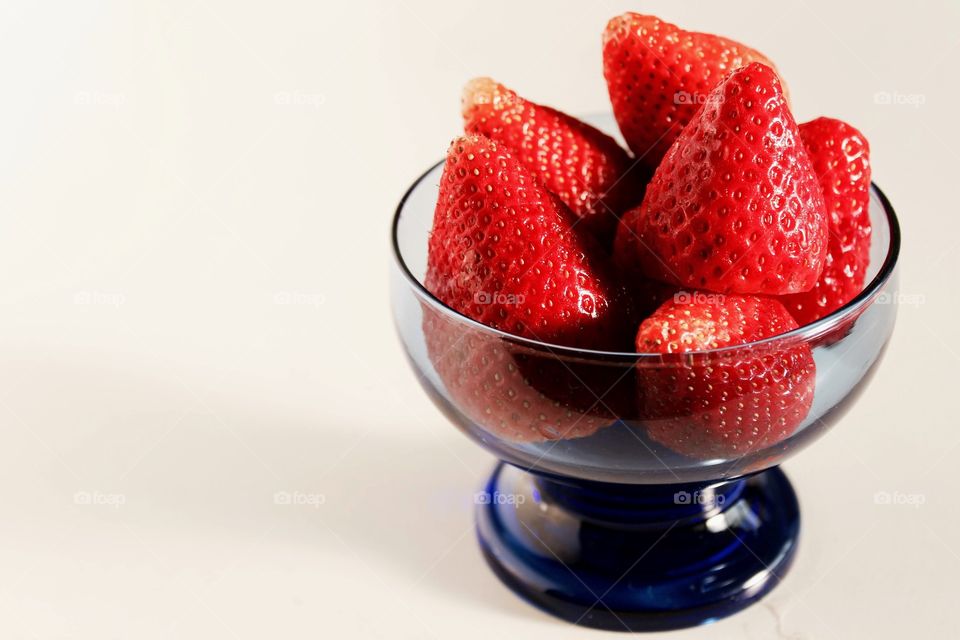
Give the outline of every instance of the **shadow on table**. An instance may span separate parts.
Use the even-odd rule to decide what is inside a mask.
[[[474,497],[495,461],[438,417],[429,425],[356,426],[287,409],[265,410],[263,404],[237,394],[219,397],[213,392],[196,403],[189,393],[153,381],[133,380],[116,372],[49,372],[46,379],[51,385],[60,374],[76,397],[114,398],[106,415],[83,415],[74,424],[42,427],[44,440],[59,443],[61,464],[52,461],[45,473],[51,478],[56,490],[71,495],[81,485],[125,494],[127,502],[123,510],[86,512],[123,521],[149,542],[179,535],[209,547],[221,536],[248,536],[264,547],[293,544],[304,554],[354,555],[358,571],[366,571],[372,584],[391,573],[401,603],[410,590],[426,588],[443,598],[455,598],[517,616],[550,619],[512,594],[494,577],[480,554],[474,530]]]

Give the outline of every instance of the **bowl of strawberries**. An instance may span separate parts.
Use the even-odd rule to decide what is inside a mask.
[[[532,603],[578,625],[633,631],[685,627],[727,616],[762,597],[780,581],[796,553],[800,520],[796,495],[779,465],[834,425],[875,374],[895,325],[900,234],[895,212],[871,177],[868,141],[854,126],[826,116],[798,124],[777,67],[761,53],[728,38],[685,30],[652,16],[628,13],[610,20],[603,35],[603,65],[613,111],[582,120],[532,101],[488,77],[468,81],[461,100],[465,131],[450,144],[445,159],[426,171],[403,197],[393,222],[393,310],[400,339],[422,386],[452,423],[501,461],[477,499],[477,532],[484,555],[500,579]]]

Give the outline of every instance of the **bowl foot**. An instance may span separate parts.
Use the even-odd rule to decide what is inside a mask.
[[[574,623],[590,627],[627,631],[665,630],[703,624],[734,613],[760,599],[781,580],[793,560],[799,529],[799,508],[794,492],[784,473],[776,467],[748,478],[705,485],[621,485],[548,479],[500,463],[492,475],[477,511],[478,536],[486,559],[500,579],[521,596],[547,612]]]

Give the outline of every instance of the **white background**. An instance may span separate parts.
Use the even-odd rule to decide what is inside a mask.
[[[824,114],[847,119],[865,131],[873,146],[874,176],[897,208],[904,231],[901,290],[908,298],[882,370],[843,424],[785,466],[801,497],[804,521],[799,557],[787,579],[765,602],[723,622],[670,637],[751,638],[945,637],[955,633],[956,577],[960,571],[955,462],[960,453],[956,414],[959,218],[955,202],[960,149],[957,122],[960,6],[955,0],[897,3],[818,1],[776,2],[350,2],[6,3],[0,14],[0,355],[0,638],[29,638],[578,638],[602,635],[556,622],[515,598],[487,571],[474,541],[470,500],[494,461],[453,429],[420,391],[403,358],[391,325],[387,288],[389,219],[402,193],[459,130],[459,87],[473,75],[490,75],[534,99],[577,114],[608,109],[600,62],[600,35],[607,18],[630,8],[658,14],[683,26],[734,36],[771,56],[789,82],[798,121]],[[920,507],[874,504],[878,490],[921,496]],[[909,104],[876,104],[876,92],[896,94]],[[299,504],[275,504],[277,492],[297,493]]]

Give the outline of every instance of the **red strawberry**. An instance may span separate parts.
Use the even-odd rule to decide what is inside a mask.
[[[636,156],[651,168],[655,168],[683,128],[693,117],[708,93],[732,70],[753,62],[762,62],[773,68],[773,63],[762,54],[733,40],[710,34],[689,32],[654,16],[626,13],[609,21],[603,36],[604,72],[614,112],[623,136]]]
[[[777,300],[763,297],[682,292],[661,306],[653,315],[641,324],[635,341],[638,352],[690,355],[665,357],[661,364],[638,363],[638,377],[647,429],[651,438],[682,454],[699,459],[707,459],[740,456],[777,443],[791,435],[808,414],[814,396],[815,366],[810,347],[802,342],[785,348],[775,343],[715,353],[692,353],[724,348],[768,338],[797,328],[796,322]]]
[[[857,129],[842,121],[828,118],[820,118],[799,126],[801,138],[807,149],[820,183],[829,217],[828,246],[824,269],[815,286],[809,291],[783,297],[781,301],[801,325],[808,324],[836,310],[854,298],[862,290],[869,261],[871,230],[869,211],[869,194],[870,180],[869,145],[866,139]]]
[[[440,300],[458,312],[494,328],[528,338],[556,344],[603,349],[623,346],[625,322],[629,322],[624,291],[612,283],[595,244],[572,230],[573,214],[543,184],[502,146],[480,135],[455,139],[446,157],[428,250],[428,261],[425,285]]]
[[[549,191],[557,195],[581,220],[580,224],[603,241],[611,240],[619,216],[629,207],[639,203],[643,184],[641,168],[630,171],[634,163],[613,138],[569,115],[524,99],[511,90],[489,78],[477,78],[468,83],[463,93],[462,108],[466,133],[484,135],[507,147],[523,165],[540,178]]]
[[[734,71],[712,91],[700,112],[682,131],[649,183],[641,206],[626,213],[618,230],[615,252],[618,262],[627,271],[638,265],[648,276],[685,287],[727,292],[777,295],[805,291],[813,287],[823,268],[827,246],[827,218],[821,189],[773,70],[758,62]]]
[[[451,402],[453,421],[484,440],[487,433],[506,441],[525,443],[585,437],[614,422],[614,412],[633,413],[632,405],[623,404],[634,402],[634,380],[620,368],[599,366],[583,359],[560,359],[549,350],[538,350],[522,346],[489,332],[454,320],[428,305],[423,304],[423,326],[428,356]]]

